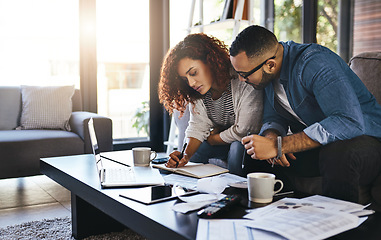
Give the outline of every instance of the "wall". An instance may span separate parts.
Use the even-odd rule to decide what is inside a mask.
[[[377,51],[381,51],[381,0],[355,0],[354,7],[354,14],[353,45],[353,55],[356,55],[362,52]]]

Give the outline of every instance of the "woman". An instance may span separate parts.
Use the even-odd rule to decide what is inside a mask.
[[[225,44],[216,38],[201,33],[189,35],[168,52],[162,65],[159,87],[159,99],[170,114],[177,109],[182,117],[188,104],[190,104],[190,120],[186,131],[187,145],[182,154],[178,151],[171,152],[167,167],[182,167],[190,161],[207,163],[210,158],[216,158],[227,160],[229,169],[231,173],[242,175],[242,159],[245,151],[240,139],[249,133],[258,133],[262,117],[262,92],[256,90],[246,83],[239,81],[231,65],[227,48]]]

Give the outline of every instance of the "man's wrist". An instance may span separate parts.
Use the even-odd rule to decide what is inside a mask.
[[[278,135],[274,133],[270,133],[263,136],[270,139],[277,141],[276,140]]]
[[[272,139],[276,139],[277,137],[277,136],[281,135],[279,131],[275,129],[269,129],[265,130],[262,134],[262,136]]]

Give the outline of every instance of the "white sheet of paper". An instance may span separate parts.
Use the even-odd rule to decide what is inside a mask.
[[[173,185],[177,184],[185,188],[189,189],[196,190],[197,186],[197,183],[198,179],[196,178],[186,176],[172,173],[172,174],[165,175],[163,178],[164,178],[165,183],[169,185]]]
[[[275,232],[291,240],[300,240],[307,239],[311,240],[318,239],[324,239],[350,229],[357,227],[359,223],[359,218],[351,214],[339,211],[332,210],[319,207],[314,207],[307,203],[303,199],[285,198],[263,208],[255,209],[243,217],[255,220],[248,222],[247,226],[254,228]]]
[[[213,240],[230,240],[234,239],[241,240],[251,240],[255,239],[266,240],[285,240],[285,238],[279,235],[274,233],[251,228],[246,227],[246,224],[251,220],[237,219],[212,219],[214,220],[199,219],[196,240],[206,240],[204,239]]]
[[[179,185],[188,189],[196,190],[197,188],[197,184],[199,179],[187,176],[172,173],[172,174],[165,175],[164,178],[166,184],[175,185],[176,183]],[[223,182],[227,185],[233,183],[239,182],[246,181],[246,178],[240,177],[240,176],[229,173],[225,173],[220,175],[211,177],[212,178],[216,180],[221,180],[221,182]]]
[[[310,203],[315,206],[320,206],[325,208],[326,209],[338,211],[349,212],[353,212],[362,210],[365,206],[358,204],[346,201],[336,199],[323,196],[319,195],[315,195],[301,199],[302,200],[307,203]]]
[[[217,176],[214,176],[214,178],[217,178],[225,180],[227,183],[227,184],[239,182],[246,181],[247,179],[243,177],[233,174],[229,173],[225,173]]]
[[[226,196],[227,195],[221,194],[216,195],[214,194],[199,194],[195,195],[178,197],[184,202],[175,204],[172,206],[172,210],[177,211],[175,212],[187,213],[187,212],[199,209],[207,205],[217,201]]]

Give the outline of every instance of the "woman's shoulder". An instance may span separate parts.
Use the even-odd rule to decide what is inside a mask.
[[[233,78],[232,80],[231,78],[231,85],[232,93],[240,93],[247,92],[259,94],[263,91],[260,90],[257,90],[255,89],[250,85],[246,83],[241,81],[237,78]]]

